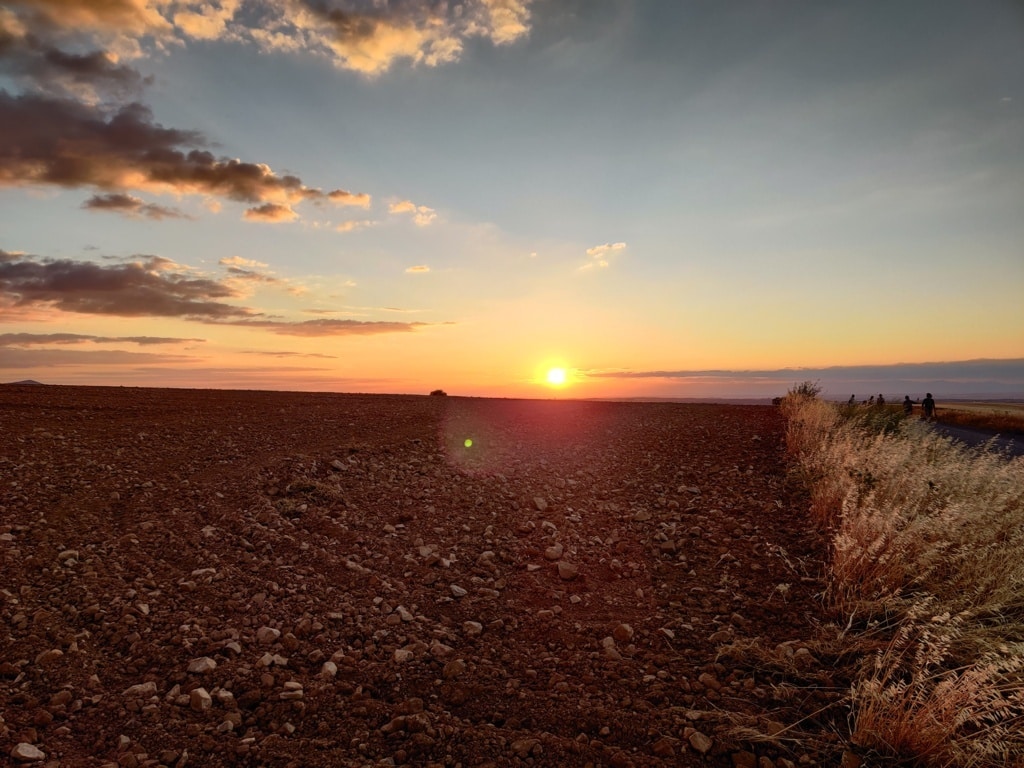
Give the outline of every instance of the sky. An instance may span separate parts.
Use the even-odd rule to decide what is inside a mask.
[[[1024,398],[1024,4],[1013,0],[870,2],[663,2],[659,0],[235,0],[6,0],[0,8],[0,380],[72,384],[470,395],[493,397],[773,397],[802,381],[817,381],[835,397],[974,394]]]

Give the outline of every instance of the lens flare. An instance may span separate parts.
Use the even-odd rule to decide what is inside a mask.
[[[473,444],[473,440],[470,438],[466,438],[464,442],[464,446],[467,448],[471,448]]]

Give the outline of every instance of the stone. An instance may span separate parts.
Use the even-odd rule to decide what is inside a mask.
[[[573,580],[578,577],[579,570],[577,565],[564,561],[560,561],[557,566],[559,577],[564,580]]]
[[[511,751],[519,758],[524,759],[530,756],[534,748],[539,745],[539,739],[526,738],[524,739],[518,739],[513,741],[510,746]]]
[[[668,737],[664,737],[653,743],[652,750],[656,756],[664,758],[671,758],[675,756],[674,745],[675,740]]]
[[[466,596],[468,593],[467,589],[455,584],[450,585],[451,592],[454,597],[459,598]]]
[[[545,558],[552,561],[557,561],[563,556],[563,547],[559,542],[546,548],[544,554]]]
[[[465,621],[462,625],[463,632],[469,637],[476,637],[482,634],[483,630],[483,626],[481,623],[474,621]]]
[[[616,641],[625,643],[631,641],[635,635],[633,628],[627,624],[619,624],[614,628],[612,635]]]
[[[757,760],[756,755],[748,751],[744,750],[732,753],[732,762],[734,768],[757,768]]]
[[[533,497],[533,503],[536,510],[542,512],[546,511],[548,507],[548,502],[542,497]]]
[[[711,738],[699,731],[695,731],[689,735],[688,740],[693,749],[702,754],[707,754],[713,746],[713,742]]]
[[[414,653],[410,650],[406,649],[396,649],[393,655],[394,661],[398,663],[405,663],[409,661],[414,657]]]
[[[21,762],[30,762],[43,760],[46,756],[44,752],[32,744],[23,742],[18,744],[10,751],[10,756],[15,760]]]
[[[37,655],[36,660],[36,665],[45,666],[61,658],[65,654],[60,649],[49,649]]]
[[[263,626],[257,632],[256,636],[257,640],[260,644],[267,645],[271,644],[277,641],[281,634],[280,630],[271,627]]]
[[[188,672],[194,674],[204,674],[213,670],[216,669],[217,665],[216,661],[209,657],[203,657],[193,660],[188,667]]]
[[[442,675],[446,679],[451,679],[460,676],[466,671],[467,665],[463,660],[458,659],[447,663],[444,667]]]
[[[145,683],[134,685],[125,690],[123,696],[131,698],[148,698],[157,694],[157,687],[155,682],[150,681]]]
[[[212,698],[205,688],[199,687],[190,692],[189,703],[191,709],[198,712],[207,712],[212,706]]]

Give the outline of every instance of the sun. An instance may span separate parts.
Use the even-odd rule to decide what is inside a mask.
[[[546,376],[546,380],[549,385],[558,387],[566,384],[567,378],[566,368],[556,367],[548,370]]]

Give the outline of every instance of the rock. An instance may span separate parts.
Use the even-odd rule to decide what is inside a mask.
[[[623,643],[630,642],[634,636],[634,630],[629,624],[619,624],[614,628],[612,635],[615,640]]]
[[[518,757],[522,759],[527,759],[539,744],[539,739],[526,738],[524,739],[518,739],[513,741],[510,746],[511,751]]]
[[[561,579],[566,580],[573,580],[578,577],[579,570],[577,565],[564,561],[560,561],[557,566],[558,574]]]
[[[693,731],[689,736],[688,740],[693,749],[702,754],[707,754],[713,746],[713,742],[711,738],[704,734],[698,731]]]
[[[406,649],[398,649],[394,651],[393,658],[396,663],[405,663],[413,659],[414,655],[413,651]]]
[[[536,510],[542,512],[546,511],[548,508],[548,502],[542,497],[533,497],[533,503]]]
[[[190,692],[189,703],[191,709],[198,712],[207,712],[212,706],[212,698],[205,688],[199,687]]]
[[[483,630],[483,626],[481,623],[474,621],[465,621],[462,625],[463,632],[469,637],[476,637],[482,634]]]
[[[49,649],[37,655],[36,660],[36,664],[40,666],[45,666],[61,658],[65,654],[59,649]]]
[[[194,674],[204,674],[213,670],[216,669],[217,665],[216,661],[209,657],[203,657],[193,660],[188,667],[188,672]]]
[[[675,740],[668,737],[663,737],[654,743],[652,747],[653,754],[659,757],[666,758],[671,758],[675,756],[674,745]]]
[[[454,597],[459,598],[466,596],[469,592],[461,586],[454,584],[450,584],[450,591]]]
[[[557,561],[562,557],[563,551],[563,547],[559,542],[546,548],[544,554],[545,558],[552,561]]]
[[[461,675],[466,671],[467,665],[463,660],[459,659],[447,663],[444,667],[443,672],[443,677],[446,679],[452,679]]]
[[[155,682],[150,681],[145,683],[134,685],[125,690],[123,696],[130,698],[148,698],[157,694],[157,687]]]
[[[267,645],[274,643],[280,638],[281,632],[274,628],[263,626],[257,632],[256,636],[257,640],[260,644]]]
[[[746,750],[732,753],[732,762],[734,768],[757,768],[757,757],[752,753]]]
[[[32,744],[22,742],[17,744],[10,752],[10,756],[15,760],[21,762],[30,762],[43,760],[46,756],[44,752]]]

